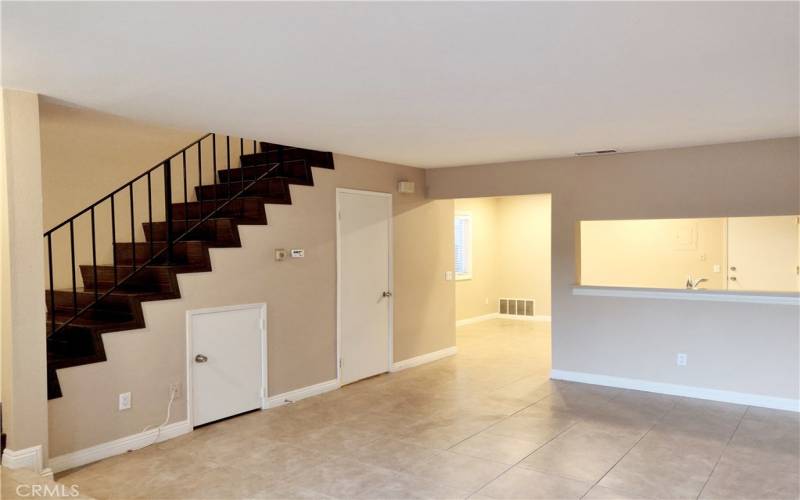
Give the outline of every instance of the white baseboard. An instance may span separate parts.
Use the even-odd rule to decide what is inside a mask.
[[[457,346],[453,346],[447,348],[425,354],[397,362],[393,363],[391,370],[392,372],[396,372],[438,360],[450,356],[457,354]]]
[[[44,468],[44,462],[41,444],[31,447],[18,450],[14,450],[7,448],[2,451],[2,466],[11,469],[27,469],[47,476],[48,470]]]
[[[80,450],[55,457],[49,460],[49,466],[56,473],[113,456],[125,453],[130,450],[137,449],[152,444],[158,434],[158,443],[192,431],[192,428],[188,420],[165,425],[159,435],[157,428],[111,441]]]
[[[800,412],[800,400],[737,392],[698,387],[673,384],[580,372],[552,369],[550,379],[569,381],[650,392],[701,399],[798,412]]]
[[[498,313],[491,313],[485,315],[468,318],[456,321],[456,327],[497,319],[503,319],[525,321],[551,322],[551,316],[547,315],[523,316],[502,314]]]
[[[328,381],[279,394],[268,398],[267,407],[271,408],[280,406],[306,398],[314,396],[338,389],[340,386],[338,380],[334,379]]]

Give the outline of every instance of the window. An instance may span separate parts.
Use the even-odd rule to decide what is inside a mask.
[[[455,276],[456,280],[466,280],[472,278],[472,219],[469,213],[455,214],[454,226],[455,228]]]

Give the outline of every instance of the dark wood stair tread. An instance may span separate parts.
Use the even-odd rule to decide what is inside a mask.
[[[221,184],[227,184],[229,178],[232,185],[239,183],[253,180],[265,175],[272,177],[285,177],[289,184],[313,186],[313,176],[311,167],[306,160],[294,160],[283,162],[278,164],[272,163],[268,163],[248,166],[226,170],[219,170],[218,175]]]
[[[241,183],[232,182],[228,183],[221,183],[199,186],[195,186],[195,192],[197,199],[201,201],[227,199],[235,195],[244,189],[244,194],[251,197],[255,196],[273,199],[277,202],[284,199],[287,204],[290,202],[289,180],[285,177],[269,177],[259,180]]]

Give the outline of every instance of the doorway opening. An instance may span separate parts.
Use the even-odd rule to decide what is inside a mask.
[[[531,375],[548,377],[551,364],[551,194],[518,196],[456,199],[454,206],[454,267],[456,314],[456,335],[459,352],[482,357],[501,366],[504,360],[515,359],[518,366],[503,368],[524,376]],[[527,353],[521,357],[506,355],[512,351]]]

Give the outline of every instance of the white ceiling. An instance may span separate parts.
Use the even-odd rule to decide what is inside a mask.
[[[626,151],[799,135],[798,114],[798,2],[772,3],[377,3],[2,3],[2,86],[33,91],[81,106],[180,128],[217,131],[423,167],[433,167],[569,155],[577,151],[616,148]]]

